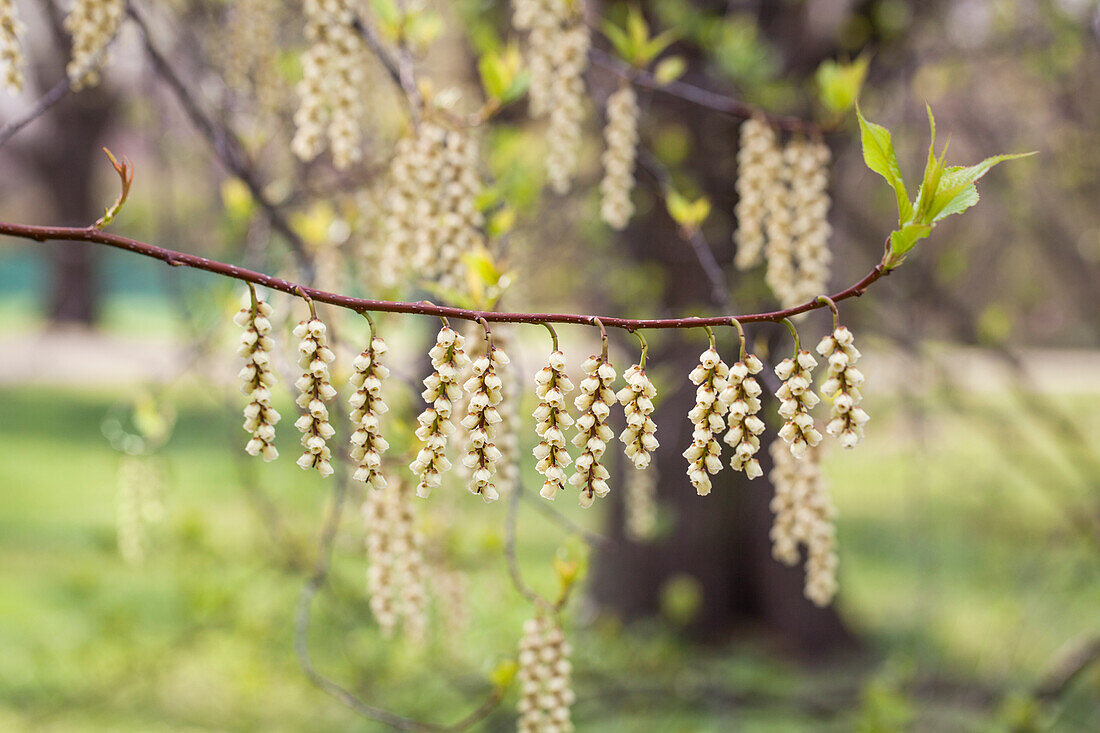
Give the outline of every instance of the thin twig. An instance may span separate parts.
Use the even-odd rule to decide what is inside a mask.
[[[164,55],[154,43],[148,25],[132,1],[127,8],[128,15],[139,29],[146,52],[152,63],[154,69],[174,95],[193,125],[211,146],[217,158],[227,170],[245,184],[253,198],[264,212],[272,228],[284,238],[301,268],[307,272],[312,272],[312,265],[305,245],[300,237],[291,227],[277,205],[267,195],[257,173],[242,144],[233,131],[219,124],[205,112]]]
[[[660,82],[648,72],[628,65],[607,52],[597,48],[590,48],[588,57],[596,65],[632,82],[636,86],[655,92],[672,96],[697,105],[741,119],[759,117],[776,129],[808,135],[815,135],[824,132],[823,128],[813,122],[796,117],[770,114],[760,108],[728,95],[704,89],[683,81],[676,80],[666,83]]]
[[[654,319],[637,319],[564,313],[515,313],[471,310],[457,307],[435,305],[424,301],[414,302],[390,301],[357,298],[306,287],[286,280],[211,259],[171,250],[89,227],[58,227],[29,225],[0,222],[0,234],[42,242],[51,240],[87,242],[118,248],[165,262],[172,266],[185,266],[260,285],[292,295],[306,294],[314,300],[356,311],[393,312],[455,318],[463,320],[531,324],[538,325],[545,322],[590,325],[598,320],[605,326],[628,330],[698,328],[709,326],[730,326],[731,318],[736,318],[741,324],[779,322],[792,316],[826,307],[825,303],[816,299],[782,310],[741,315],[727,314],[721,316]],[[856,283],[830,296],[832,301],[838,302],[862,295],[870,285],[891,272],[879,263]]]

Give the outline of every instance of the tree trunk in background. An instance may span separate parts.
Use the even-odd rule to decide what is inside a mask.
[[[728,447],[724,458],[727,466],[713,480],[712,494],[700,498],[686,476],[686,461],[680,453],[691,442],[691,425],[685,416],[694,404],[695,389],[686,378],[707,345],[702,331],[683,334],[672,332],[651,354],[652,362],[674,370],[680,379],[657,387],[663,391],[654,416],[661,445],[653,462],[659,476],[658,495],[661,516],[671,519],[669,532],[652,543],[634,543],[624,535],[623,485],[625,473],[635,469],[620,457],[608,534],[618,545],[594,556],[591,589],[595,602],[628,620],[659,614],[663,587],[678,576],[694,578],[702,592],[701,604],[687,629],[694,637],[713,640],[743,631],[763,632],[794,653],[809,656],[855,648],[856,642],[832,607],[819,609],[803,596],[803,565],[789,568],[772,559],[769,534],[773,518],[769,505],[773,491],[766,477],[771,465],[766,444],[758,455],[766,476],[751,482],[728,466]],[[706,234],[717,259],[730,274],[732,258],[730,215],[734,206],[738,121],[664,95],[642,97],[643,118],[648,116],[651,124],[669,122],[689,128],[696,147],[680,168],[701,184],[714,203]],[[634,222],[621,243],[637,259],[660,263],[670,283],[660,301],[666,313],[723,313],[714,302],[699,302],[708,283],[688,243],[682,241],[659,200]],[[789,64],[812,70],[818,63],[805,55],[827,55],[833,49],[791,37],[796,25],[772,18],[784,28],[775,42],[783,45]],[[736,360],[733,330],[718,333],[727,362]],[[774,348],[790,349],[784,330],[774,329]],[[688,79],[711,88],[729,88],[705,77]],[[639,188],[651,188],[652,176],[639,170]],[[764,412],[775,413],[775,399],[764,399]],[[751,339],[770,326],[752,328]],[[755,297],[738,306],[760,305]],[[756,271],[748,277],[759,281]]]
[[[111,181],[112,188],[104,191],[94,189],[98,171],[110,170],[101,148],[104,134],[114,119],[118,96],[101,85],[70,94],[32,125],[41,129],[23,131],[28,141],[17,150],[29,173],[36,177],[49,199],[49,220],[68,226],[86,226],[96,220],[117,193],[117,181]],[[46,245],[44,256],[48,266],[44,310],[50,322],[90,325],[97,319],[101,290],[96,265],[100,257],[95,248],[53,243]],[[31,69],[40,91],[47,89],[63,77],[70,42],[61,24],[61,12],[54,2],[45,6],[45,14],[52,26],[53,58],[34,65]]]

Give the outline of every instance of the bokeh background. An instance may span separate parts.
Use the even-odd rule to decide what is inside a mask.
[[[707,2],[656,0],[639,3],[654,28],[676,28],[690,83],[781,112],[814,116],[813,73],[824,59],[872,56],[861,108],[891,131],[910,182],[925,159],[928,102],[953,161],[969,163],[999,152],[1039,150],[1039,156],[1001,167],[981,182],[982,204],[943,223],[897,273],[842,309],[866,356],[869,439],[855,451],[829,453],[824,466],[839,513],[840,592],[833,610],[820,613],[800,596],[801,571],[783,568],[768,557],[768,485],[725,479],[703,500],[681,478],[687,370],[704,343],[701,334],[651,337],[662,441],[657,535],[641,542],[624,536],[622,495],[587,513],[563,496],[550,515],[534,501],[521,503],[516,546],[522,572],[536,589],[554,591],[553,557],[581,558],[589,571],[565,618],[573,642],[578,730],[638,731],[933,730],[1100,730],[1100,474],[1100,11],[1092,0],[798,0]],[[87,245],[4,242],[0,254],[0,730],[380,730],[309,684],[293,653],[294,604],[313,566],[332,486],[292,465],[297,436],[281,425],[279,462],[261,466],[243,456],[232,327],[240,286]],[[86,225],[115,197],[117,181],[99,149],[104,144],[137,164],[135,191],[112,230],[171,248],[294,274],[283,243],[185,114],[130,26],[115,44],[103,85],[68,97],[0,148],[0,220]],[[315,604],[310,638],[317,667],[371,703],[423,720],[455,721],[487,693],[491,671],[511,655],[531,607],[509,582],[504,559],[506,502],[487,507],[456,485],[417,507],[432,570],[432,630],[426,646],[382,637],[366,605],[362,522],[351,505],[339,527],[331,579]],[[501,264],[508,272],[507,309],[652,315],[726,312],[708,298],[696,253],[675,232],[647,170],[639,171],[638,219],[623,236],[611,236],[597,218],[601,107],[617,80],[596,56],[587,78],[592,101],[581,180],[568,198],[542,192],[542,129],[508,109],[485,131],[484,163],[517,215]],[[238,134],[269,194],[344,289],[363,293],[354,194],[380,177],[404,121],[384,73],[372,68],[366,162],[346,173],[289,156],[301,23],[281,24],[261,75],[241,68],[231,1],[143,2],[154,39],[210,118]],[[702,231],[742,312],[773,305],[759,276],[731,268],[737,120],[660,92],[642,93],[642,145],[683,191],[709,195],[714,209]],[[833,153],[834,290],[853,282],[877,262],[892,221],[891,193],[864,168],[852,119],[827,138]],[[478,55],[508,31],[506,2],[435,2],[444,30],[416,66],[438,89],[457,89],[476,108]],[[0,127],[60,79],[68,48],[57,24],[59,3],[18,1],[30,28],[31,82],[23,97],[0,99]],[[379,320],[394,355],[394,414],[412,416],[433,322],[404,316]],[[508,334],[525,381],[545,358],[546,334],[535,326]],[[559,329],[575,362],[598,343],[592,329]],[[514,691],[480,727],[505,731],[514,725]],[[323,311],[340,326],[349,352],[365,339],[366,325]],[[520,434],[527,492],[533,494],[533,426]],[[787,348],[778,333],[752,330],[756,349]],[[612,344],[616,363],[626,367],[636,346],[626,337]],[[410,429],[391,419],[396,456],[408,449]],[[298,320],[302,304],[274,295],[279,311]],[[616,4],[589,3],[589,18],[623,12]],[[801,328],[823,333],[828,317],[818,313]]]

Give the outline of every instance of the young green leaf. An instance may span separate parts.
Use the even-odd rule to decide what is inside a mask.
[[[869,54],[861,54],[855,61],[844,63],[828,60],[821,63],[816,72],[815,77],[819,97],[826,110],[835,115],[839,114],[849,109],[856,103],[863,87],[870,61]]]
[[[698,229],[709,215],[711,206],[709,199],[702,197],[693,201],[674,190],[669,190],[666,196],[666,205],[670,215],[682,228],[689,231]]]
[[[932,226],[928,224],[909,223],[890,234],[890,249],[883,263],[886,269],[893,269],[902,263],[909,251],[911,251],[918,241],[928,236],[931,232]]]
[[[977,202],[978,198],[974,184],[999,163],[1009,160],[1027,157],[1036,154],[1036,150],[1028,153],[1016,154],[1004,154],[990,157],[975,165],[969,166],[952,166],[945,170],[935,195],[930,202],[928,213],[929,221],[935,222],[953,213],[960,213]],[[975,189],[972,195],[968,192],[971,187]]]
[[[654,71],[654,77],[658,84],[662,85],[666,85],[680,78],[687,71],[687,64],[685,60],[682,56],[671,56],[664,59],[658,63]]]
[[[857,104],[856,109],[861,131],[861,138],[864,160],[868,168],[882,176],[894,190],[899,214],[899,226],[910,220],[913,212],[894,149],[890,133],[886,128],[865,120]]]
[[[634,55],[631,41],[626,32],[622,29],[610,22],[605,20],[602,25],[602,30],[605,36],[611,43],[615,50],[617,55],[623,60],[630,63]]]
[[[929,212],[935,195],[939,188],[944,169],[944,162],[947,149],[946,144],[939,158],[935,157],[935,120],[930,106],[926,105],[929,120],[931,135],[928,157],[921,186],[918,190],[912,218],[915,222],[931,223],[931,216]]]

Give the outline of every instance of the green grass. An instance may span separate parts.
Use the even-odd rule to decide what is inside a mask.
[[[308,684],[291,653],[293,609],[325,510],[328,485],[285,459],[269,465],[246,463],[277,507],[288,541],[274,543],[241,482],[236,397],[214,393],[177,394],[178,426],[156,463],[164,470],[164,520],[151,527],[146,562],[132,567],[120,559],[115,540],[116,481],[120,459],[101,434],[100,421],[119,394],[37,389],[0,390],[0,686],[0,731],[380,730]],[[1097,551],[1066,521],[1066,503],[1095,495],[1096,475],[1024,470],[1051,463],[1028,446],[994,444],[983,431],[931,404],[922,428],[907,424],[896,406],[882,405],[866,446],[830,455],[827,468],[840,514],[841,612],[881,661],[808,672],[750,640],[705,649],[685,644],[658,621],[627,630],[608,620],[573,624],[579,731],[712,731],[887,730],[1004,730],[1003,695],[1028,688],[1066,641],[1100,631],[1100,565]],[[505,509],[442,494],[418,508],[431,538],[466,575],[470,622],[461,633],[446,633],[438,607],[434,635],[425,649],[381,637],[365,603],[362,533],[354,507],[344,516],[331,588],[318,599],[312,642],[317,665],[368,700],[409,716],[444,722],[460,718],[488,690],[485,680],[496,663],[511,654],[528,608],[505,581],[501,531]],[[563,541],[559,529],[526,510],[521,521],[520,558],[533,585],[553,588],[548,560]],[[1043,713],[1056,730],[1100,728],[1100,678],[1095,672],[1079,680],[1063,707]],[[514,691],[485,729],[509,730]],[[804,706],[808,698],[842,709],[825,724]],[[1086,421],[1100,404],[1092,397],[1066,403]],[[708,684],[737,694],[736,702],[692,693]],[[663,694],[629,698],[616,691],[625,686],[666,690]],[[954,692],[921,690],[921,681],[952,680]],[[279,436],[283,456],[294,456],[294,434],[286,429]],[[567,514],[587,524],[595,519],[560,501]],[[835,698],[831,690],[861,688],[855,700]],[[977,703],[958,690],[988,691]]]

